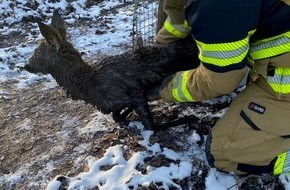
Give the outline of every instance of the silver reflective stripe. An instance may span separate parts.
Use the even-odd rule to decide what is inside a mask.
[[[290,153],[289,149],[286,153],[286,158],[283,169],[283,173],[288,172],[290,172]]]
[[[167,20],[170,24],[172,26],[177,30],[183,33],[188,34],[190,31],[190,27],[186,27],[185,22],[182,24],[172,24],[172,23],[169,17],[168,16]]]
[[[251,53],[254,52],[267,49],[278,46],[285,44],[290,42],[290,38],[289,38],[285,36],[281,36],[280,38],[274,39],[267,42],[262,43],[258,44],[255,44],[255,43],[251,45],[250,50]]]
[[[247,44],[239,48],[234,50],[220,51],[204,51],[200,53],[205,57],[220,58],[226,59],[229,58],[234,58],[239,56],[248,50],[249,46],[249,44]]]
[[[176,78],[177,82],[177,85],[176,86],[178,91],[178,95],[181,100],[185,102],[188,101],[185,95],[182,90],[183,80],[183,73],[180,72]]]
[[[281,84],[285,85],[286,84],[290,84],[290,77],[288,74],[287,76],[283,75],[276,74],[273,76],[268,76],[267,79],[269,83]]]

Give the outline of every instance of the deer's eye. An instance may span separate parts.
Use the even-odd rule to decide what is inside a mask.
[[[33,56],[33,59],[35,59],[39,57],[40,56],[40,52],[38,51],[36,51]]]
[[[38,50],[36,53],[36,57],[39,57],[40,56],[40,52]]]

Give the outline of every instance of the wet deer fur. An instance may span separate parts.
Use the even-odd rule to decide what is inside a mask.
[[[159,85],[164,78],[178,71],[197,67],[198,63],[197,52],[197,48],[193,42],[186,42],[174,43],[167,45],[159,45],[147,47],[142,47],[135,51],[129,51],[120,55],[110,56],[95,64],[90,65],[84,62],[80,54],[67,39],[64,21],[56,10],[53,15],[51,26],[38,22],[41,33],[44,38],[35,50],[33,55],[29,60],[25,67],[29,72],[36,73],[51,74],[59,86],[63,87],[69,96],[75,100],[79,99],[95,106],[102,112],[107,114],[112,112],[114,119],[119,119],[121,115],[121,111],[128,108],[135,111],[147,129],[153,129],[153,120],[151,117],[148,101],[145,95],[146,90],[155,86]]]

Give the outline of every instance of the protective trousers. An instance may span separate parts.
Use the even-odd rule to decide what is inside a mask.
[[[243,92],[239,93],[232,103],[224,116],[217,122],[208,138],[207,143],[209,150],[206,148],[207,157],[211,165],[216,167],[222,171],[233,172],[237,174],[246,174],[251,173],[253,174],[268,173],[276,175],[286,172],[290,172],[290,143],[290,94],[275,93],[267,81],[267,76],[261,74],[267,74],[266,68],[273,70],[273,64],[277,67],[284,66],[286,61],[290,66],[290,52],[284,55],[255,62],[257,66],[255,70],[255,80],[248,85]]]
[[[173,42],[186,37],[190,34],[190,30],[185,21],[184,12],[184,4],[183,0],[164,0],[163,9],[166,14],[167,14],[167,18],[165,22],[163,27],[160,30],[155,37],[155,40],[160,43],[168,43]]]

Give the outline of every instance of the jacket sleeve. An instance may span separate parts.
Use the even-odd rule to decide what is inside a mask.
[[[164,11],[167,15],[167,17],[162,28],[160,29],[155,37],[155,40],[160,43],[168,43],[176,41],[187,37],[190,33],[190,29],[186,21],[185,22],[184,9],[184,1],[182,0],[164,0],[163,9]]]
[[[229,71],[223,74],[214,72],[208,69],[201,64],[197,69],[179,72],[160,90],[160,95],[163,100],[167,102],[193,102],[207,100],[219,96],[219,95],[231,93],[240,83],[248,71],[246,67],[238,70]]]

